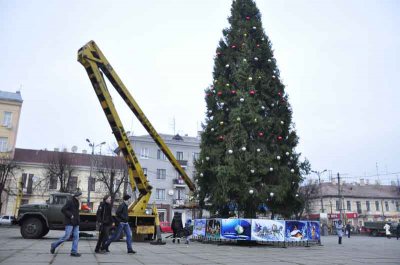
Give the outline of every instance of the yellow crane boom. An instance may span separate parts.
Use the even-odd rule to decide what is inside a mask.
[[[148,181],[137,158],[114,105],[104,79],[103,74],[107,77],[116,90],[156,143],[171,163],[175,169],[181,176],[191,191],[195,192],[195,186],[163,140],[156,131],[115,71],[94,41],[91,41],[78,50],[78,60],[84,67],[87,73],[104,112],[110,125],[119,147],[127,163],[130,182],[134,191],[136,187],[140,194],[137,200],[130,205],[129,210],[135,214],[143,214],[150,199],[152,187]]]

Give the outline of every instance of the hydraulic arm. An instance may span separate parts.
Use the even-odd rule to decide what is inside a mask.
[[[125,131],[105,82],[103,74],[107,77],[116,90],[144,127],[174,167],[179,173],[191,191],[195,192],[195,186],[163,140],[156,131],[144,114],[132,96],[101,51],[94,41],[91,41],[78,50],[78,60],[85,68],[96,94],[98,98],[120,148],[127,163],[130,182],[132,186],[132,190],[138,189],[140,195],[137,200],[130,205],[129,210],[136,214],[143,214],[150,199],[152,188],[147,179],[137,158]]]

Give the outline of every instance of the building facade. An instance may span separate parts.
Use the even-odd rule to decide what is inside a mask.
[[[335,180],[327,183],[315,184],[319,192],[313,195],[310,205],[310,212],[308,215],[311,219],[318,218],[321,216],[326,215],[330,224],[334,223],[337,219],[344,219],[352,225],[356,227],[362,227],[366,221],[391,221],[398,222],[400,219],[400,187],[394,183],[391,185],[385,185],[371,184],[367,183],[362,180],[358,183],[339,183]]]
[[[13,157],[17,136],[22,105],[23,101],[21,95],[19,91],[15,93],[12,92],[0,91],[0,150],[0,154],[5,154],[9,156],[9,157]]]
[[[73,191],[80,189],[83,193],[83,202],[87,203],[88,193],[90,187],[90,208],[96,210],[104,195],[109,192],[102,181],[96,180],[100,178],[100,172],[107,174],[107,168],[111,167],[102,162],[106,160],[108,165],[125,165],[125,161],[121,157],[111,156],[94,155],[83,153],[77,153],[54,151],[25,149],[15,148],[14,162],[17,166],[13,173],[14,177],[9,180],[7,184],[3,206],[1,210],[1,214],[15,215],[17,210],[17,202],[18,182],[22,182],[22,197],[21,204],[32,203],[44,203],[48,198],[51,193],[59,191],[62,182],[56,177],[49,176],[49,165],[53,165],[53,169],[62,166],[66,167],[70,174],[69,181],[66,186],[68,190]],[[123,179],[124,170],[116,168],[115,180]],[[127,186],[122,184],[116,198],[120,198]]]
[[[130,140],[137,155],[141,165],[150,182],[153,187],[152,193],[150,201],[155,203],[159,211],[161,221],[171,221],[175,212],[181,213],[183,221],[187,219],[195,217],[194,209],[190,209],[190,200],[192,199],[188,188],[183,180],[154,141],[148,134],[142,136],[130,136]],[[183,168],[192,180],[195,173],[194,161],[199,157],[200,149],[200,137],[193,137],[176,135],[160,134],[160,135]]]

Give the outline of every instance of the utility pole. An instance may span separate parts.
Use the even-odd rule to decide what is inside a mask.
[[[92,176],[93,164],[94,152],[95,148],[100,146],[100,149],[102,145],[106,144],[106,142],[103,142],[97,145],[94,144],[96,143],[89,141],[91,140],[87,139],[85,140],[90,144],[88,145],[92,148],[90,162],[90,170],[88,182],[88,187],[87,200],[87,204],[90,208],[90,194],[92,186],[92,182],[94,181]]]
[[[341,174],[337,173],[338,185],[338,190],[339,204],[340,220],[342,219],[342,201],[341,196],[340,181],[340,175]]]
[[[310,171],[317,174],[318,175],[319,185],[319,192],[320,198],[321,208],[321,212],[324,213],[324,209],[323,200],[322,191],[321,180],[320,175],[327,171],[327,169],[326,169],[322,171]]]

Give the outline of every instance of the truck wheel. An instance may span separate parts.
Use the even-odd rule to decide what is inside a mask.
[[[47,235],[49,231],[49,228],[45,227],[44,227],[41,237],[43,237]]]
[[[39,219],[35,217],[31,217],[31,218],[26,219],[23,223],[20,231],[23,238],[28,239],[36,239],[41,238],[43,233],[44,229],[43,223]]]

